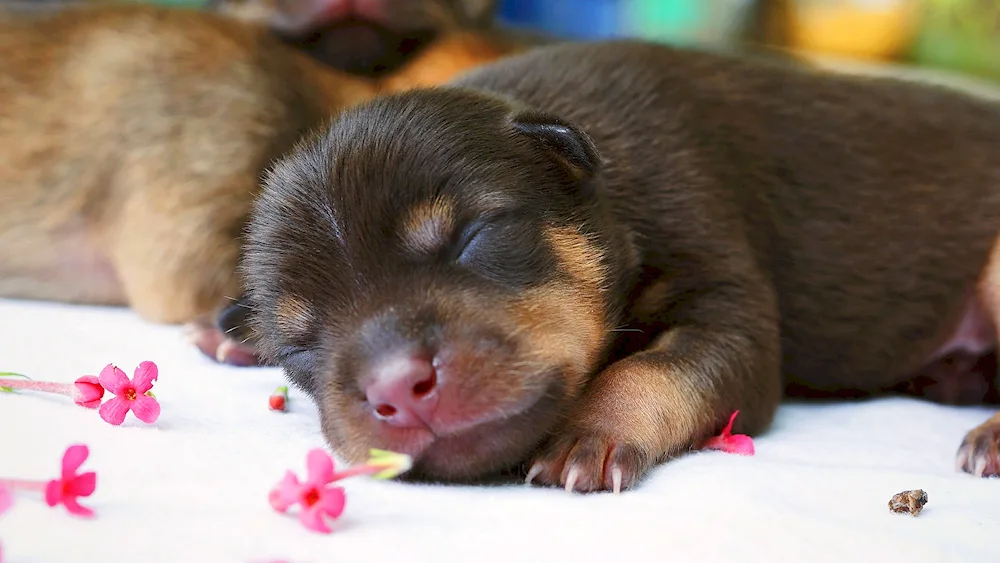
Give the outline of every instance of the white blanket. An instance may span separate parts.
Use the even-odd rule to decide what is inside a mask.
[[[125,563],[361,562],[377,561],[457,563],[668,561],[977,561],[1000,561],[1000,480],[974,478],[954,470],[953,455],[964,433],[987,418],[988,409],[942,407],[913,400],[887,399],[863,403],[782,407],[771,432],[756,440],[757,454],[750,458],[715,452],[694,453],[659,468],[639,488],[621,495],[582,495],[518,485],[498,487],[427,486],[357,479],[346,480],[347,508],[329,536],[306,531],[293,516],[278,515],[269,507],[267,493],[289,468],[303,475],[306,451],[323,444],[314,406],[293,390],[287,414],[268,411],[266,398],[283,381],[277,369],[239,369],[214,365],[185,343],[178,328],[144,324],[128,311],[0,300],[0,371],[19,371],[39,380],[70,382],[113,361],[129,374],[140,361],[153,359],[161,369],[154,391],[163,408],[157,423],[146,427],[130,414],[122,428],[106,424],[96,413],[59,396],[32,393],[0,394],[0,478],[46,479],[58,476],[63,449],[74,443],[87,443],[92,453],[82,469],[98,472],[97,492],[81,501],[98,513],[91,521],[70,516],[62,507],[48,508],[37,493],[18,493],[15,506],[0,518],[4,563]],[[923,488],[930,500],[919,517],[891,513],[886,505],[895,492]]]

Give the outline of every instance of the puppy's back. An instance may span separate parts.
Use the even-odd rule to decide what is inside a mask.
[[[651,260],[688,255],[693,247],[722,256],[733,252],[698,234],[718,232],[721,222],[746,235],[757,260],[769,274],[780,299],[787,373],[809,375],[814,386],[867,388],[920,366],[940,343],[948,324],[958,318],[984,267],[1000,222],[1000,107],[996,102],[941,88],[888,79],[831,74],[800,66],[749,60],[625,41],[605,44],[555,46],[503,61],[460,77],[454,84],[501,93],[575,122],[593,136],[605,160],[609,200],[623,222],[642,236]]]

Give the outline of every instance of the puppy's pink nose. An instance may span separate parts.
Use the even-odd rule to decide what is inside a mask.
[[[387,361],[376,367],[373,380],[365,389],[366,396],[375,416],[394,426],[406,428],[426,427],[437,407],[438,399],[437,388],[438,384],[436,372],[431,362],[419,356],[402,356]]]

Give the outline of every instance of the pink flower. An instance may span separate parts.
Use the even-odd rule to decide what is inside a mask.
[[[156,421],[160,413],[160,406],[156,399],[148,394],[158,376],[158,369],[155,363],[148,361],[144,361],[137,367],[131,381],[124,372],[112,364],[107,365],[100,373],[99,381],[108,391],[116,396],[100,406],[99,415],[107,422],[113,425],[121,425],[130,409],[138,419],[146,423],[152,423]]]
[[[307,480],[301,483],[292,471],[287,471],[283,479],[270,491],[269,501],[273,509],[282,514],[296,504],[302,505],[298,520],[307,528],[322,533],[330,533],[331,529],[326,524],[324,517],[335,519],[341,515],[345,507],[346,495],[342,487],[330,486],[332,482],[356,476],[367,475],[377,479],[390,479],[409,470],[412,466],[412,458],[406,455],[382,450],[371,450],[369,459],[366,464],[353,467],[335,473],[333,458],[319,447],[307,453]]]
[[[338,518],[344,510],[346,498],[343,488],[328,485],[334,481],[334,466],[332,458],[323,450],[316,448],[307,454],[307,479],[301,483],[292,471],[287,471],[284,478],[271,492],[269,496],[270,503],[276,511],[283,513],[296,503],[301,505],[299,520],[306,528],[323,533],[331,533],[330,529],[324,520],[324,516],[334,519]]]
[[[68,448],[63,456],[61,477],[48,482],[45,487],[45,501],[52,508],[61,502],[71,514],[87,517],[93,516],[93,510],[82,506],[77,502],[77,498],[90,496],[96,490],[96,472],[77,474],[77,469],[82,465],[89,455],[89,448],[85,445],[73,445]]]
[[[89,375],[78,378],[74,383],[75,391],[74,396],[74,400],[76,404],[89,408],[98,408],[105,393],[105,389],[100,383],[97,377]]]
[[[753,440],[750,436],[741,434],[732,435],[732,429],[735,419],[739,412],[737,409],[731,416],[727,425],[718,436],[712,438],[706,441],[702,448],[707,449],[712,449],[740,455],[754,455],[755,451]]]

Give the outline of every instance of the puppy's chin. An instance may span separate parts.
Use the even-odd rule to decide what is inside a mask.
[[[438,437],[428,444],[415,459],[414,467],[407,479],[428,480],[443,480],[451,482],[469,482],[489,477],[513,468],[526,460],[551,433],[558,419],[559,405],[555,394],[545,393],[531,407],[517,414],[482,423],[457,433]]]

